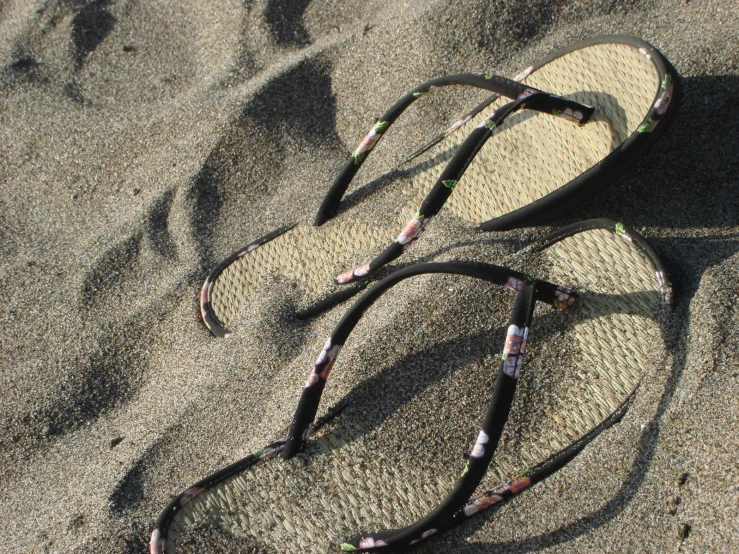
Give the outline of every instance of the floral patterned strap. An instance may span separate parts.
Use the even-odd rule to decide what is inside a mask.
[[[343,551],[374,551],[381,552],[401,550],[450,526],[456,514],[465,508],[485,474],[501,437],[513,400],[536,300],[537,281],[527,281],[518,291],[514,304],[502,357],[488,410],[474,446],[453,490],[439,505],[424,518],[402,529],[355,535],[341,547]]]
[[[314,220],[314,225],[320,225],[335,215],[340,202],[353,178],[372,150],[379,142],[386,131],[409,106],[419,98],[435,89],[447,86],[459,85],[470,86],[491,91],[493,95],[476,109],[481,110],[499,96],[517,100],[523,95],[529,93],[543,94],[555,100],[556,105],[532,107],[538,111],[566,117],[565,112],[583,114],[583,124],[594,109],[575,102],[526,86],[517,81],[494,75],[478,73],[462,73],[438,78],[425,82],[403,96],[397,101],[378,119],[359,145],[352,153],[327,193]]]
[[[490,264],[475,262],[439,262],[414,265],[395,272],[376,284],[364,293],[344,315],[328,339],[309,376],[298,404],[286,441],[283,457],[290,458],[304,449],[312,430],[312,423],[316,415],[324,387],[341,349],[354,328],[366,311],[389,289],[402,280],[421,274],[438,273],[455,274],[478,278],[520,293],[529,285],[536,283],[534,290],[535,299],[547,303],[560,309],[566,309],[575,302],[576,295],[568,289],[545,281],[535,280],[531,276],[512,270]],[[512,336],[507,343],[510,347],[505,353],[504,365],[516,374],[525,344],[520,343],[518,350],[513,348],[515,340]]]
[[[459,148],[438,179],[411,220],[397,237],[395,242],[390,245],[379,255],[367,263],[338,275],[335,280],[337,284],[345,284],[356,280],[400,257],[422,234],[447,201],[476,155],[492,135],[495,129],[501,126],[508,116],[522,109],[528,109],[561,116],[580,124],[585,124],[592,115],[594,110],[580,105],[573,111],[574,102],[510,81],[523,88],[518,98],[500,107],[477,128],[468,137]]]
[[[632,400],[635,393],[631,394],[610,416],[576,441],[552,455],[532,468],[526,470],[507,481],[473,496],[464,507],[456,512],[441,525],[435,528],[426,529],[417,538],[410,541],[408,546],[413,545],[450,528],[480,513],[509,499],[537,483],[542,481],[563,467],[570,461],[604,430],[621,420]],[[384,554],[406,551],[406,546],[387,541],[393,536],[394,531],[384,531],[365,537],[357,537],[354,543],[346,543],[341,546],[343,552],[378,552]]]
[[[260,462],[278,455],[284,447],[285,440],[279,440],[201,480],[186,489],[174,498],[161,514],[156,523],[150,539],[149,548],[150,554],[164,554],[166,546],[168,529],[176,514],[189,502],[204,492],[220,483],[224,480]]]
[[[438,262],[411,266],[393,273],[366,291],[345,314],[328,339],[309,376],[297,407],[286,441],[283,457],[290,458],[304,449],[311,432],[311,425],[316,415],[325,384],[340,351],[350,334],[365,312],[388,290],[401,281],[414,276],[433,273],[444,273],[462,275],[481,279],[514,291],[519,294],[531,284],[535,299],[562,309],[562,298],[567,298],[565,309],[574,303],[576,295],[563,287],[544,281],[538,281],[528,275],[495,265],[475,262]],[[512,348],[507,351],[506,356],[511,355],[506,367],[516,367],[513,360],[520,360],[524,344],[519,344],[519,351]],[[512,337],[509,345],[513,347],[514,341]]]
[[[524,289],[532,288],[535,299],[565,310],[575,302],[576,295],[566,288],[544,281],[535,280],[529,275],[495,265],[477,262],[437,262],[410,266],[393,273],[366,291],[343,316],[329,337],[313,367],[301,395],[286,441],[282,457],[291,458],[304,449],[312,431],[312,427],[326,382],[340,352],[350,334],[364,314],[382,295],[399,282],[414,276],[432,273],[444,273],[474,277],[515,291],[520,295]],[[511,347],[505,354],[506,358],[502,363],[508,368],[512,367],[517,376],[517,369],[523,352],[524,342],[519,342],[517,351],[513,347],[515,339],[511,337],[509,342]],[[562,302],[561,298],[567,298],[566,302]]]

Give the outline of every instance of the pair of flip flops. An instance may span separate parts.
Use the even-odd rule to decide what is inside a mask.
[[[151,539],[151,553],[171,552],[204,521],[264,552],[289,550],[399,552],[519,493],[557,470],[624,412],[645,371],[659,351],[662,314],[670,295],[663,265],[646,241],[625,224],[597,219],[563,229],[522,250],[500,266],[469,261],[411,265],[379,281],[356,301],[333,330],[309,375],[287,437],[193,485],[174,499],[159,518]],[[611,36],[592,39],[554,53],[511,80],[478,74],[462,74],[430,81],[408,93],[383,115],[344,166],[320,208],[315,227],[290,226],[255,241],[225,260],[207,279],[200,297],[204,323],[216,336],[228,336],[228,325],[260,287],[265,274],[278,273],[301,282],[309,299],[306,314],[316,313],[357,293],[379,268],[400,257],[446,203],[454,214],[487,230],[512,229],[553,217],[579,197],[619,175],[652,145],[676,113],[681,84],[673,68],[653,46],[632,37]],[[464,303],[494,302],[514,305],[492,383],[479,383],[479,395],[490,406],[464,466],[440,475],[422,471],[424,458],[442,454],[422,451],[412,464],[386,446],[396,435],[380,431],[397,418],[384,413],[384,424],[354,405],[316,421],[320,400],[330,372],[338,362],[339,351],[358,357],[349,335],[367,311],[403,295],[409,279],[434,279],[428,274],[449,274],[490,283],[496,290],[465,284]],[[409,105],[438,86],[467,85],[489,90],[494,94],[421,152],[412,179],[419,196],[440,163],[447,164],[415,213],[415,198],[399,218],[410,222],[401,230],[359,222],[348,210],[334,218],[350,182],[376,144]],[[466,403],[457,386],[441,401],[434,387],[425,387],[411,393],[413,405],[444,406]],[[512,441],[503,431],[507,420],[522,411],[536,420],[515,423]],[[528,405],[523,411],[513,396],[520,377]],[[557,373],[543,382],[526,368]],[[547,398],[542,411],[531,407],[537,396]],[[547,345],[558,350],[553,370]],[[524,358],[530,333],[535,351]],[[423,322],[423,305],[413,317]],[[472,419],[453,422],[460,429]]]

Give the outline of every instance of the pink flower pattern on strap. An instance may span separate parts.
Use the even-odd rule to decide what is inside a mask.
[[[163,554],[164,545],[164,541],[159,530],[160,529],[155,529],[152,534],[150,542],[150,554]]]
[[[370,271],[370,263],[365,263],[365,264],[354,269],[348,270],[336,277],[336,282],[339,284],[344,284],[352,281],[360,277],[367,275]]]
[[[510,325],[508,329],[505,346],[502,354],[503,364],[503,370],[506,375],[517,380],[519,376],[519,370],[525,349],[528,333],[528,327],[519,327],[515,325]]]
[[[417,219],[419,218],[415,217],[411,219],[411,220],[401,232],[396,240],[400,245],[405,245],[412,241],[421,231],[422,225],[422,219]]]
[[[519,100],[524,99],[530,96],[538,93],[538,91],[534,89],[530,88],[527,88],[519,95],[517,99]]]
[[[514,77],[513,80],[520,82],[521,81],[527,77],[532,73],[534,69],[534,68],[533,64],[527,68]]]
[[[417,212],[416,214],[401,232],[396,240],[397,243],[403,246],[403,252],[409,247],[411,243],[418,239],[423,233],[430,223],[434,216],[425,217]]]
[[[181,493],[179,502],[180,506],[183,506],[204,492],[205,490],[204,488],[194,487],[190,487]]]
[[[481,458],[485,453],[485,446],[489,440],[489,436],[485,432],[481,430],[478,436],[476,443],[473,448],[470,456],[474,458]]]
[[[386,546],[389,544],[384,541],[379,539],[375,540],[375,539],[371,537],[367,537],[362,539],[359,544],[359,548],[371,548],[381,546]]]
[[[355,153],[359,154],[364,153],[372,149],[376,143],[380,136],[380,135],[374,127],[362,141],[355,151]]]
[[[487,508],[504,500],[504,497],[491,493],[489,494],[483,495],[477,498],[472,502],[464,507],[463,511],[466,516],[469,517]]]
[[[532,485],[530,477],[523,475],[519,475],[507,483],[499,485],[497,487],[473,497],[472,502],[466,505],[463,509],[465,516],[469,517],[518,493]]]
[[[662,91],[655,102],[654,107],[656,114],[661,116],[665,113],[671,100],[674,86],[671,82],[666,89]]]
[[[662,293],[664,293],[666,289],[666,282],[664,274],[662,271],[656,271],[655,274],[656,279]]]
[[[321,379],[325,381],[329,375],[335,363],[337,357],[343,345],[333,345],[330,337],[325,344],[310,374],[305,386],[307,388],[315,384]]]
[[[469,115],[466,115],[462,118],[451,125],[446,132],[448,137],[448,134],[450,134],[454,132],[459,128],[472,119],[472,115],[467,114]]]
[[[370,150],[372,150],[381,137],[384,132],[389,126],[389,122],[378,121],[373,128],[365,137],[357,148],[352,154],[356,164],[359,164],[364,158]]]
[[[410,542],[409,545],[413,545],[437,533],[438,531],[437,529],[433,528],[422,533],[421,537]]]
[[[558,287],[555,291],[555,297],[554,306],[558,309],[562,311],[567,309],[574,304],[575,298],[572,294],[570,290],[562,287]]]
[[[524,281],[515,277],[510,276],[504,286],[509,289],[515,292],[519,292],[523,287]]]
[[[571,122],[579,124],[582,120],[584,115],[582,111],[578,110],[574,110],[571,108],[567,108],[560,112],[559,116]]]

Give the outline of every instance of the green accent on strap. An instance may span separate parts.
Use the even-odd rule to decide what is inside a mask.
[[[456,180],[443,180],[442,183],[443,185],[453,191],[459,182]]]
[[[341,551],[344,552],[353,552],[357,549],[352,545],[347,543],[342,543],[340,547]]]
[[[258,457],[263,451],[263,449],[259,449],[252,454],[256,457]]]
[[[491,120],[486,120],[485,125],[486,128],[492,131],[493,130],[498,126]]]
[[[619,222],[615,224],[614,229],[615,233],[620,236],[621,235],[625,233],[625,229],[623,224]]]
[[[642,133],[647,132],[651,132],[656,124],[656,122],[654,119],[650,118],[645,123],[641,125],[637,128],[637,132]]]
[[[557,109],[552,109],[552,115],[556,116],[560,116],[562,112],[561,110]]]
[[[461,477],[463,477],[469,470],[469,460],[468,460],[460,476]]]
[[[379,133],[384,131],[389,127],[390,123],[385,121],[379,121],[374,125],[374,130]]]
[[[428,92],[414,92],[413,95],[414,98],[418,98],[423,95],[427,93]]]
[[[421,221],[423,220],[425,216],[424,215],[420,213],[420,209],[414,213],[413,217],[418,220]]]
[[[354,164],[356,165],[360,165],[365,157],[366,157],[367,152],[365,152],[359,153],[355,152],[351,154],[354,159]]]
[[[665,90],[667,89],[671,82],[671,78],[669,73],[666,73],[663,79],[661,86],[662,89]]]
[[[531,275],[525,274],[523,276],[525,281],[529,282],[533,282],[534,280],[534,279]]]
[[[495,75],[491,73],[487,73],[484,75],[486,79],[492,79]]]

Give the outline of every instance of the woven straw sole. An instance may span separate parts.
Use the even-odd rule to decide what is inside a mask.
[[[521,112],[513,116],[482,149],[476,156],[459,187],[450,198],[448,208],[459,217],[478,224],[514,211],[546,196],[577,177],[596,164],[623,143],[641,124],[660,86],[660,75],[653,63],[632,46],[624,44],[597,44],[565,55],[532,72],[523,82],[532,86],[597,108],[596,117],[581,128],[560,118],[534,116],[529,112]],[[470,131],[483,122],[489,110],[485,110],[431,152],[446,163]],[[427,186],[426,179],[422,176],[413,180],[417,191],[423,191]],[[506,99],[499,99],[490,106],[496,108],[504,104]]]
[[[660,90],[661,70],[640,49],[638,44],[596,43],[565,53],[535,69],[522,82],[596,107],[595,118],[581,128],[559,117],[523,111],[511,116],[479,152],[448,201],[451,211],[467,222],[477,224],[523,208],[567,186],[633,137],[654,104]],[[355,230],[350,212],[344,213],[319,228],[299,227],[239,258],[230,257],[206,279],[202,304],[206,323],[214,334],[223,334],[250,296],[257,293],[262,278],[271,272],[282,273],[303,283],[308,298],[318,300],[333,286],[333,276],[366,262],[395,240],[462,141],[493,110],[487,109],[421,158],[412,173],[411,199],[397,220]],[[490,108],[498,107],[505,101],[500,98]],[[553,214],[566,206],[551,207]]]
[[[507,480],[570,445],[617,411],[636,389],[642,376],[663,359],[660,314],[666,303],[656,264],[629,234],[615,234],[612,228],[585,229],[541,249],[535,246],[512,261],[537,277],[575,288],[581,296],[574,307],[563,313],[546,306],[537,308],[517,398],[508,421],[509,440],[497,451],[481,490]],[[365,429],[366,412],[342,415],[322,429],[309,443],[305,454],[288,461],[277,458],[266,460],[226,480],[189,501],[175,516],[166,539],[166,552],[176,552],[183,539],[198,533],[204,523],[245,541],[259,552],[295,551],[321,553],[336,549],[353,531],[401,527],[426,515],[450,490],[457,475],[437,464],[437,473],[429,473],[427,465],[444,456],[438,445],[430,446],[414,461],[388,450],[382,433]],[[472,437],[476,417],[482,416],[482,408],[470,410],[468,421],[455,421],[456,428]],[[418,405],[433,404],[438,389],[430,387],[413,400]],[[511,293],[500,289],[494,294],[500,305],[510,306]],[[445,402],[465,403],[467,392],[451,387],[449,391],[463,396],[445,398]],[[373,402],[364,396],[365,410],[372,414]],[[464,302],[478,303],[485,300],[464,295]],[[419,313],[398,317],[413,320]],[[402,339],[395,349],[402,351]]]
[[[346,268],[347,263],[357,265],[372,255],[379,245],[386,244],[390,230],[349,222],[342,225],[327,224],[321,227],[299,226],[281,235],[237,259],[226,267],[215,282],[210,299],[213,310],[219,320],[227,325],[236,318],[240,309],[252,294],[256,293],[265,276],[272,274],[280,275],[299,282],[305,289],[308,297],[319,298],[329,290],[333,282],[333,278]]]

